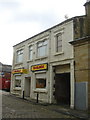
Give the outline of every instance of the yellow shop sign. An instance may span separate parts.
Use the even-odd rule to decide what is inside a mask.
[[[16,69],[12,71],[12,74],[17,74],[19,73],[23,74],[27,74],[28,72],[28,70],[26,69]]]
[[[48,64],[46,63],[42,64],[40,64],[31,66],[31,71],[34,71],[32,72],[36,71],[47,70],[48,68]]]

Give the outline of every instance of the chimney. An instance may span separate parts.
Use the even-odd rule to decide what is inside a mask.
[[[90,0],[87,0],[85,4],[84,4],[86,12],[86,23],[87,35],[90,36]]]
[[[86,12],[86,14],[89,18],[90,16],[90,0],[87,0],[85,4],[84,4]]]

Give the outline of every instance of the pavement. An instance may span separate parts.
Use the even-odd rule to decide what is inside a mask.
[[[59,113],[66,115],[72,116],[78,119],[87,120],[88,119],[89,120],[90,119],[90,115],[88,111],[80,110],[71,109],[70,107],[66,105],[54,104],[44,103],[40,101],[39,100],[37,104],[37,100],[32,99],[28,98],[24,98],[24,99],[25,100],[30,102],[35,105],[49,106],[47,107],[46,108],[56,112]],[[23,99],[23,98],[20,98],[19,96],[15,96],[19,98],[19,99]],[[13,95],[12,94],[12,96],[13,96]]]
[[[53,104],[43,103],[40,101],[39,100],[38,104],[36,100],[33,100],[29,98],[25,98],[23,99],[18,96],[16,96],[6,92],[2,93],[4,94],[2,98],[3,98],[2,101],[3,104],[2,105],[3,112],[2,113],[3,118],[14,118],[12,117],[19,118],[46,118],[47,115],[47,118],[66,118],[72,120],[72,119],[77,120],[90,120],[90,113],[89,115],[88,111],[84,111],[72,109],[69,108],[69,106],[61,105]],[[6,101],[8,102],[5,102]]]
[[[67,105],[53,104],[46,103],[40,102],[37,103],[37,101],[29,98],[25,98],[25,100],[27,100],[33,103],[34,104],[36,104],[44,106],[48,106],[48,110],[49,109],[56,112],[66,115],[72,116],[78,119],[85,120],[90,120],[90,113],[88,111],[84,110],[78,110],[72,109],[68,106]]]

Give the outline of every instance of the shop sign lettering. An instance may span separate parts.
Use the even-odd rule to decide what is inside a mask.
[[[25,73],[25,74],[29,71],[26,69],[16,69],[18,70],[14,70],[13,69],[12,74],[16,74],[21,73],[21,74]]]
[[[31,71],[34,71],[32,72],[36,71],[47,70],[48,68],[48,64],[46,63],[44,64],[40,64],[31,66]]]

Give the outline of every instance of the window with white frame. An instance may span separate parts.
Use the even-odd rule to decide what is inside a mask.
[[[47,55],[47,49],[48,41],[46,40],[42,41],[37,43],[37,55],[38,57],[42,57]]]
[[[33,46],[31,46],[33,45],[29,46],[29,60],[32,60],[33,58]]]
[[[46,73],[38,73],[40,74],[36,74],[36,88],[46,88]]]
[[[16,76],[15,77],[15,88],[20,87],[21,87],[21,77],[22,76],[18,75]]]
[[[62,52],[62,34],[60,33],[56,35],[56,52]]]
[[[23,61],[23,50],[21,49],[22,50],[18,50],[17,53],[17,63],[19,63]]]

